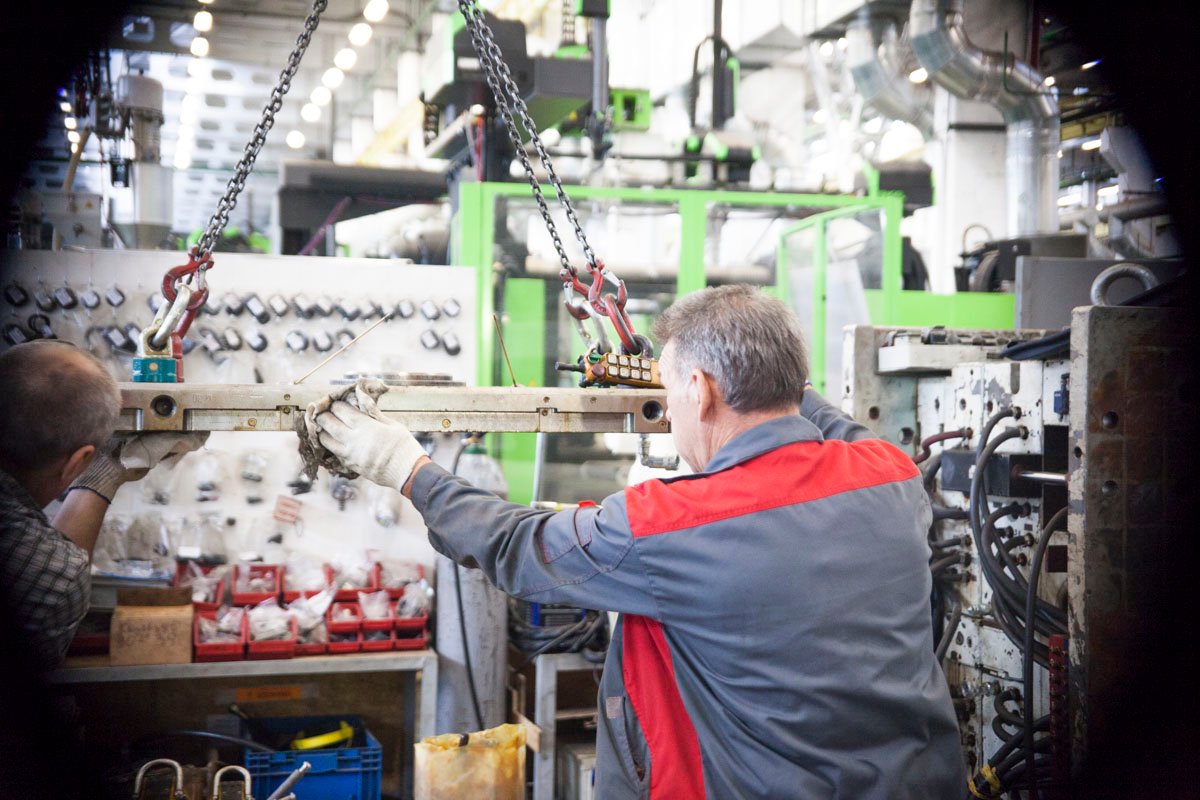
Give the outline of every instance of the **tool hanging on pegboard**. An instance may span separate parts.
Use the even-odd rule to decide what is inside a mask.
[[[204,274],[213,266],[212,251],[225,228],[274,122],[327,5],[328,0],[314,0],[301,32],[258,123],[211,218],[197,244],[190,249],[188,263],[169,270],[163,278],[162,293],[165,300],[152,322],[139,336],[137,356],[133,359],[132,380],[136,382],[183,382],[182,341],[197,313],[209,296]]]
[[[570,370],[584,372],[584,385],[634,382],[621,379],[620,370],[603,381],[593,381],[588,365],[598,365],[613,349],[606,334],[605,321],[611,322],[619,339],[621,356],[640,356],[651,360],[652,346],[649,340],[636,332],[626,310],[628,296],[625,284],[596,257],[515,82],[480,8],[475,0],[458,0],[458,7],[464,18],[486,82],[495,100],[497,110],[527,178],[561,265],[559,276],[563,283],[564,304],[588,350]],[[578,270],[570,261],[527,153],[517,123],[518,119],[526,132],[580,246],[591,278],[590,286],[580,279]],[[595,329],[594,337],[584,323],[591,319]],[[646,385],[639,370],[637,385]],[[605,291],[607,282],[616,291]]]

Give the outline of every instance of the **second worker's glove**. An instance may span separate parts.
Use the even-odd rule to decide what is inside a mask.
[[[340,460],[345,467],[378,484],[400,490],[408,480],[418,461],[427,454],[406,426],[396,421],[360,411],[343,401],[335,401],[329,411],[316,416],[315,421],[321,430],[319,442]]]
[[[103,447],[97,449],[92,460],[86,469],[72,484],[72,488],[82,487],[92,491],[111,502],[116,491],[125,483],[141,479],[154,467],[161,463],[176,461],[185,454],[203,446],[209,437],[207,432],[195,433],[152,432],[114,435]]]

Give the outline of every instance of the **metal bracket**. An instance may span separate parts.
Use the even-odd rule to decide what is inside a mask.
[[[586,389],[543,387],[483,387],[395,386],[378,400],[382,413],[403,423],[413,432],[665,433],[670,430],[666,417],[666,396],[663,390],[626,388]],[[295,419],[309,403],[343,387],[332,385],[147,384],[121,383],[122,407],[117,432],[164,431],[293,431]]]

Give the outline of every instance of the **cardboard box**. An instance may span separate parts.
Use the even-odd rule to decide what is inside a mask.
[[[137,665],[191,663],[192,657],[193,607],[190,587],[173,588],[131,588],[118,590],[116,607],[113,613],[110,630],[110,661],[112,665]]]

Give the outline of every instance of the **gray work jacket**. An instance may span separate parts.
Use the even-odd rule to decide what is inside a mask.
[[[912,459],[808,393],[801,415],[773,419],[744,432],[720,449],[702,473],[640,484],[606,498],[601,505],[554,513],[505,502],[430,464],[416,473],[411,498],[426,521],[434,548],[458,562],[481,568],[497,587],[516,597],[620,612],[600,687],[595,796],[604,800],[714,798],[962,798],[966,780],[956,720],[944,675],[934,656],[929,608],[931,580],[926,532],[931,520],[930,506]]]

